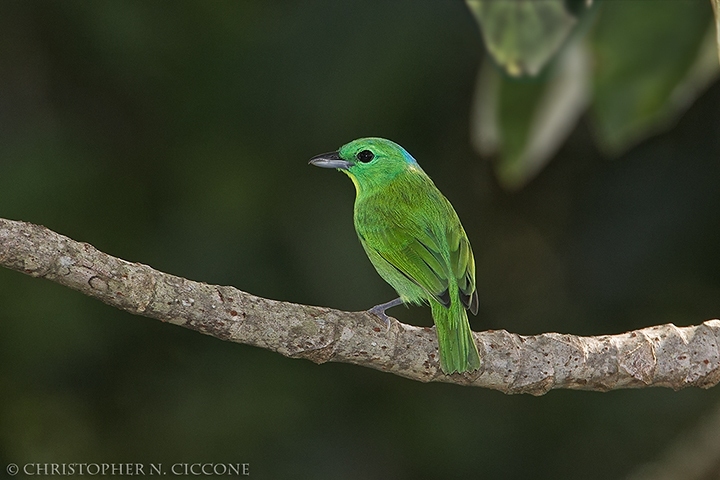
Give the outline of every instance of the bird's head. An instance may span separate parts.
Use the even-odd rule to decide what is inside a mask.
[[[382,184],[392,179],[400,173],[409,169],[421,170],[415,159],[401,146],[387,139],[373,137],[357,139],[341,147],[338,151],[326,153],[313,157],[309,163],[313,165],[325,168],[334,168],[344,172],[352,179],[358,192],[362,189]]]

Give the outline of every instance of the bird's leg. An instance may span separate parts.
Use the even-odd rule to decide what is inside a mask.
[[[390,318],[384,313],[387,309],[403,304],[402,298],[397,298],[389,302],[377,305],[368,310],[368,312],[376,316],[382,320],[385,324],[388,329],[390,325]]]

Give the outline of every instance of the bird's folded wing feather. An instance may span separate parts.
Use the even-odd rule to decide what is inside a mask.
[[[435,229],[419,225],[405,226],[395,225],[372,231],[373,241],[369,241],[361,235],[365,247],[371,249],[440,303],[446,306],[450,304],[449,286],[451,275],[456,281],[460,294],[460,298],[465,307],[476,313],[478,303],[475,288],[475,272],[473,255],[467,238],[458,221],[458,226],[451,226],[438,234]],[[448,246],[449,255],[445,257],[442,253],[444,244]],[[444,233],[445,239],[438,238]]]

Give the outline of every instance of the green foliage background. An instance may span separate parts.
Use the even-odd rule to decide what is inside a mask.
[[[474,153],[468,136],[475,76],[484,56],[479,31],[464,3],[426,0],[269,2],[245,0],[206,2],[59,2],[33,1],[0,3],[0,217],[36,222],[114,255],[196,280],[233,286],[264,297],[352,310],[362,310],[393,296],[362,253],[351,223],[353,188],[344,176],[306,166],[308,158],[361,136],[378,135],[396,140],[412,153],[456,207],[476,251],[481,308],[473,329],[504,329],[525,334],[553,331],[587,335],[613,333],[668,322],[687,326],[718,316],[720,292],[720,161],[720,83],[712,85],[670,131],[649,139],[611,161],[594,144],[590,119],[584,116],[554,160],[524,189],[510,194],[497,185],[491,164]],[[607,479],[624,477],[642,464],[659,458],[677,435],[692,428],[720,402],[720,389],[672,391],[656,389],[600,393],[557,391],[538,398],[446,385],[426,385],[355,366],[291,360],[260,349],[228,343],[115,310],[62,287],[6,270],[0,274],[0,463],[53,462],[248,462],[254,478],[368,479],[497,478]],[[405,322],[430,325],[429,310],[400,308],[392,313]]]

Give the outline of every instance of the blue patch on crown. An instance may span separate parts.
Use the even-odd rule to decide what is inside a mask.
[[[417,162],[404,148],[400,146],[400,149],[407,163],[414,165],[419,166]]]

